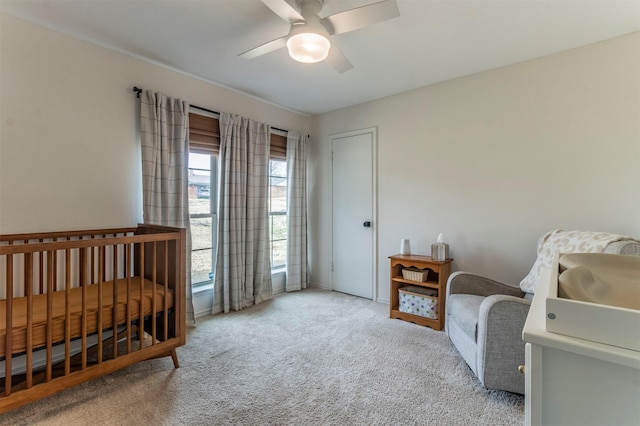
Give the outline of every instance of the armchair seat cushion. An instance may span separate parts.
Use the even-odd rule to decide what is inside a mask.
[[[477,328],[479,316],[480,306],[485,299],[485,297],[476,295],[466,294],[454,294],[449,296],[448,305],[448,313],[449,317],[454,319],[459,329],[465,333],[472,341],[477,342]]]

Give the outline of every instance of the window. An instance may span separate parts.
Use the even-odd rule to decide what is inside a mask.
[[[217,162],[216,155],[195,153],[191,152],[189,156],[189,211],[190,215],[192,248],[191,258],[192,284],[195,285],[212,283],[214,274],[213,267],[215,263],[217,232],[217,220],[216,216],[217,198],[216,172]]]
[[[271,254],[271,265],[272,269],[282,268],[286,266],[287,234],[287,222],[286,217],[287,195],[286,161],[270,159],[269,176],[270,183],[269,194],[269,234]]]
[[[216,115],[205,112],[199,113],[189,112],[189,206],[191,226],[192,250],[192,282],[194,286],[213,283],[217,236],[217,157],[220,145],[219,121]],[[287,231],[286,226],[286,151],[287,137],[281,134],[272,133],[270,137],[269,198],[269,235],[272,269],[283,268],[286,264]]]

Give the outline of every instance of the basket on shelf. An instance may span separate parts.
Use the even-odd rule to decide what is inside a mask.
[[[438,290],[425,288],[417,286],[406,286],[399,289],[399,311],[432,319],[438,319],[439,315],[438,302]]]
[[[428,274],[428,270],[422,270],[415,268],[406,268],[402,270],[402,274],[404,279],[413,281],[422,282],[427,281]]]

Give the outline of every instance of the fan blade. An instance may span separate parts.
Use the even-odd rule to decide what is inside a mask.
[[[284,0],[260,0],[276,14],[280,17],[287,22],[291,24],[300,21],[304,21],[304,19],[297,10]]]
[[[370,25],[397,17],[399,14],[398,6],[395,0],[388,0],[352,9],[329,16],[321,20],[322,23],[331,35],[345,33]]]
[[[287,36],[286,36],[273,40],[238,55],[240,57],[247,59],[252,59],[259,56],[266,54],[286,46]]]
[[[326,62],[339,72],[342,73],[348,70],[353,68],[353,66],[350,62],[344,55],[337,47],[334,43],[332,43],[328,56],[325,60]]]

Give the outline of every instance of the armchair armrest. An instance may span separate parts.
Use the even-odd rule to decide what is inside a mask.
[[[478,275],[466,272],[460,271],[450,275],[447,284],[447,297],[451,294],[471,294],[485,297],[496,294],[500,294],[522,298],[525,294],[517,287],[506,284]]]
[[[486,297],[480,306],[478,321],[478,328],[486,328],[486,323],[492,323],[499,324],[500,327],[510,324],[515,325],[520,329],[520,335],[531,304],[530,300],[519,297],[507,295],[496,294]]]
[[[524,388],[524,376],[518,372],[518,366],[525,363],[524,343],[522,339],[522,331],[527,317],[531,301],[519,297],[500,295],[493,295],[485,298],[480,306],[477,328],[477,374],[485,386],[489,388],[497,388],[523,394]]]

